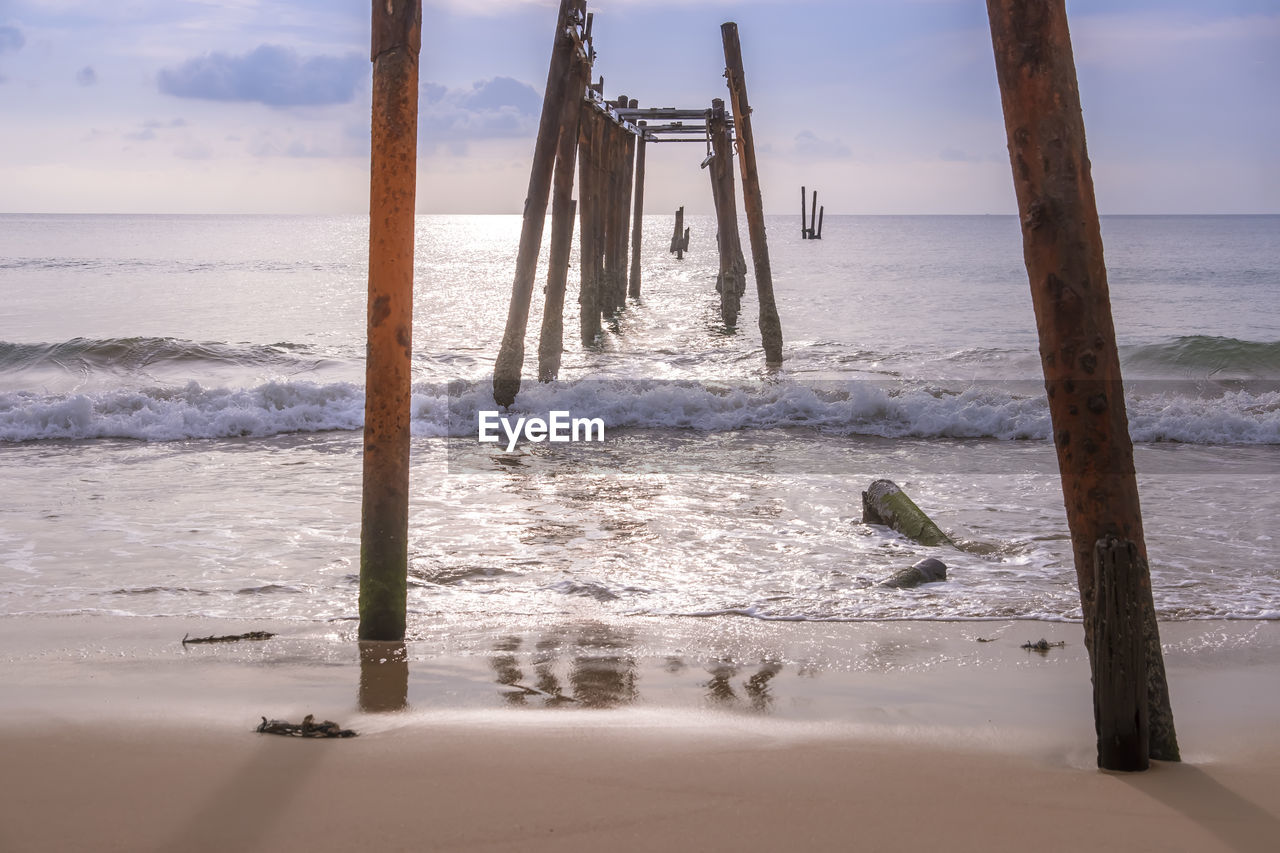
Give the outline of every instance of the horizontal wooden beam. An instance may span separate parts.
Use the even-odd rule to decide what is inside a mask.
[[[692,119],[705,119],[708,109],[679,109],[669,108],[649,108],[621,109],[617,110],[620,116],[626,119],[665,119],[669,120]]]

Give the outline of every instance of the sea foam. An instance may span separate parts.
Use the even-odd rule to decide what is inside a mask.
[[[528,382],[513,411],[544,416],[553,409],[571,412],[574,417],[603,417],[608,429],[681,429],[711,432],[758,429],[809,428],[836,435],[863,435],[896,438],[987,438],[1003,440],[1047,440],[1051,432],[1045,397],[993,382],[952,388],[924,383],[885,384],[870,382],[810,384],[791,382],[743,384],[645,380],[583,381],[546,384]],[[133,439],[151,441],[252,437],[361,428],[363,420],[363,389],[356,384],[273,381],[250,388],[204,387],[192,381],[184,386],[61,394],[20,391],[0,393],[0,440],[10,442],[59,439]],[[1280,444],[1280,390],[1240,389],[1202,396],[1170,390],[1131,391],[1128,397],[1130,429],[1135,442],[1180,442],[1215,445]],[[495,408],[488,383],[418,384],[413,388],[412,431],[419,437],[466,437],[476,435],[477,411]]]

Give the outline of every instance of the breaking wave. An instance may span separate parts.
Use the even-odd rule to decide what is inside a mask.
[[[784,382],[745,384],[642,380],[585,380],[550,384],[526,383],[512,414],[537,415],[559,409],[578,417],[602,418],[609,430],[636,428],[686,429],[712,432],[760,429],[809,428],[832,434],[911,438],[986,438],[1004,440],[1047,440],[1050,434],[1048,407],[1035,383],[974,383],[966,385],[873,382],[813,383]],[[0,392],[0,441],[127,439],[154,441],[248,437],[362,428],[363,388],[356,384],[273,381],[250,388],[204,387],[195,381],[182,386],[61,394],[26,391]],[[1130,428],[1134,441],[1232,445],[1280,444],[1280,389],[1273,387],[1222,387],[1204,395],[1166,383],[1139,384],[1127,394]],[[413,388],[412,431],[422,437],[475,436],[478,410],[496,409],[487,383],[418,384]]]

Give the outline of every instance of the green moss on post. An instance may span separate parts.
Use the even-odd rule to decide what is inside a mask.
[[[873,482],[863,494],[863,521],[867,523],[882,524],[890,527],[917,543],[929,546],[952,545],[952,541],[893,481],[881,479]]]
[[[407,554],[398,547],[399,542],[389,541],[386,546],[370,548],[367,543],[362,544],[359,599],[359,637],[363,640],[403,640],[406,631],[407,595]]]

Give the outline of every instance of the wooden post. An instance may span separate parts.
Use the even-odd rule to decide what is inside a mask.
[[[416,186],[418,83],[421,13],[421,0],[390,0],[372,5],[372,60],[373,64],[366,375],[358,637],[362,640],[399,641],[405,637],[407,592],[414,227]]]
[[[721,26],[726,65],[726,74],[739,146],[739,160],[744,188],[744,200],[754,264],[760,313],[759,323],[767,364],[780,364],[783,359],[783,339],[773,291],[770,260],[767,246],[763,204],[756,161],[753,135],[737,23],[727,22]]]
[[[801,233],[802,239],[808,239],[808,234],[806,218],[807,196],[807,190],[805,186],[802,186],[801,191],[802,195],[801,202],[801,214],[802,218],[801,227]]]
[[[584,59],[573,63],[568,95],[564,100],[553,181],[551,245],[541,333],[539,341],[539,380],[545,382],[553,381],[558,376],[563,348],[563,311],[576,203],[572,197],[582,103],[590,68]]]
[[[625,309],[628,289],[630,231],[632,226],[630,222],[635,159],[635,135],[619,124],[618,163],[618,196],[616,210],[618,225],[616,238],[618,245],[618,261],[615,284],[615,303],[618,310]],[[626,108],[637,103],[633,100],[629,100],[625,95],[619,97],[619,108]]]
[[[604,270],[601,309],[606,316],[613,316],[618,309],[617,298],[621,259],[619,252],[618,232],[620,225],[618,213],[621,194],[621,180],[622,130],[609,114],[604,122],[605,153],[603,158],[604,170]]]
[[[670,252],[675,253],[678,260],[682,259],[685,245],[683,234],[683,220],[684,208],[682,204],[677,210],[675,216],[675,223],[673,235],[670,248]]]
[[[634,206],[631,243],[631,260],[628,295],[633,299],[639,299],[641,292],[641,249],[646,147],[646,140],[644,134],[645,120],[637,123],[641,131],[635,144],[634,189]]]
[[[579,143],[580,223],[580,332],[583,346],[592,346],[600,334],[602,258],[601,193],[599,164],[602,142],[602,119],[599,111],[593,103],[584,100],[581,105]]]
[[[825,208],[820,206],[818,214],[818,220],[817,229],[815,235],[815,239],[822,239],[822,227]]]
[[[719,257],[719,273],[716,287],[720,295],[722,319],[727,327],[736,326],[742,296],[745,292],[746,266],[739,239],[736,211],[736,195],[733,177],[733,151],[723,99],[713,99],[708,119],[708,127],[713,153],[710,168],[717,224]]]
[[[569,81],[575,43],[567,30],[583,0],[561,0],[529,183],[523,214],[523,222],[507,322],[495,365],[493,386],[495,403],[505,407],[512,405],[520,387],[524,356],[524,341],[551,185],[564,100],[569,91]]]
[[[1149,768],[1149,739],[1146,654],[1143,643],[1142,582],[1149,572],[1133,542],[1107,537],[1095,543],[1094,556],[1096,604],[1092,617],[1096,666],[1093,677],[1095,719],[1097,732],[1098,765],[1102,770],[1141,771]]]
[[[1040,351],[1083,610],[1086,643],[1096,681],[1099,672],[1092,617],[1097,605],[1094,578],[1094,547],[1108,536],[1132,542],[1137,554],[1148,678],[1150,758],[1178,761],[1179,754],[1151,594],[1139,499],[1099,226],[1064,0],[1027,3],[1016,0],[988,0],[987,4],[1028,272],[1040,342]]]
[[[818,193],[816,189],[812,195],[810,219],[810,239],[816,239],[817,203]]]
[[[563,350],[563,319],[564,301],[573,230],[578,201],[570,197],[562,199],[557,195],[552,202],[552,238],[549,262],[548,283],[545,296],[543,321],[539,344],[539,382],[552,382],[556,380],[561,363]]]

